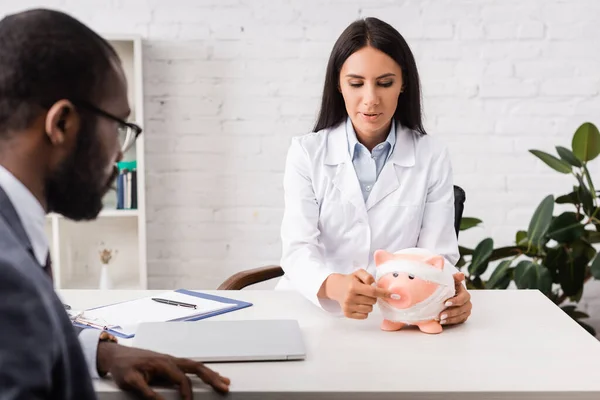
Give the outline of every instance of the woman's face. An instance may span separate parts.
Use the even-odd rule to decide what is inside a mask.
[[[341,69],[339,86],[344,100],[347,112],[352,122],[357,135],[361,141],[373,142],[377,143],[384,140],[387,135],[391,121],[396,110],[399,95],[403,85],[401,68],[393,59],[383,52],[368,46],[355,52],[346,60]]]

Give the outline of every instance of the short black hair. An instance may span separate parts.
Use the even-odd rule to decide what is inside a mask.
[[[348,117],[342,94],[339,90],[339,80],[341,68],[348,57],[357,51],[365,47],[370,46],[383,52],[396,61],[402,70],[404,90],[399,96],[394,118],[404,126],[425,135],[426,133],[422,123],[420,82],[415,59],[407,43],[401,34],[389,24],[376,18],[370,17],[352,22],[342,33],[335,43],[330,56],[327,67],[320,111],[314,128],[315,132],[338,125]]]
[[[4,17],[0,22],[0,139],[6,138],[8,133],[27,128],[42,111],[61,99],[94,101],[101,95],[102,85],[112,68],[112,64],[118,56],[110,44],[89,28],[74,18],[62,12],[45,9],[33,9]]]

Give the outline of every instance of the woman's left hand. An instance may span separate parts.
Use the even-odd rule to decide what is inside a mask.
[[[456,293],[455,296],[447,300],[445,304],[447,308],[441,312],[439,317],[441,325],[451,325],[463,323],[469,318],[472,308],[471,297],[465,286],[461,283],[465,278],[464,274],[459,272],[453,275],[455,284],[455,289]]]

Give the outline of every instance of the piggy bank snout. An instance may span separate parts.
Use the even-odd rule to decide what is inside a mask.
[[[403,308],[409,306],[412,302],[412,297],[409,290],[405,287],[401,287],[400,285],[391,285],[388,289],[391,294],[388,302],[392,305],[399,308]]]
[[[431,295],[435,291],[436,285],[417,278],[410,274],[398,273],[393,274],[389,274],[383,277],[377,285],[383,287],[391,293],[390,297],[386,301],[393,306],[400,309],[406,308],[422,301]]]
[[[394,300],[405,300],[409,298],[410,297],[409,293],[406,289],[400,288],[390,288],[391,295],[390,298]]]

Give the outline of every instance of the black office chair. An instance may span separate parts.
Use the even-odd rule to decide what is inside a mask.
[[[454,185],[454,198],[455,218],[454,222],[456,235],[458,239],[464,208],[464,204],[466,200],[466,193],[461,187]]]
[[[223,282],[218,288],[218,290],[240,290],[248,286],[275,278],[283,276],[284,272],[280,266],[274,265],[266,266],[239,272],[233,275]],[[454,192],[455,220],[454,222],[456,234],[458,238],[464,208],[464,204],[466,200],[466,193],[461,187],[454,185]]]

